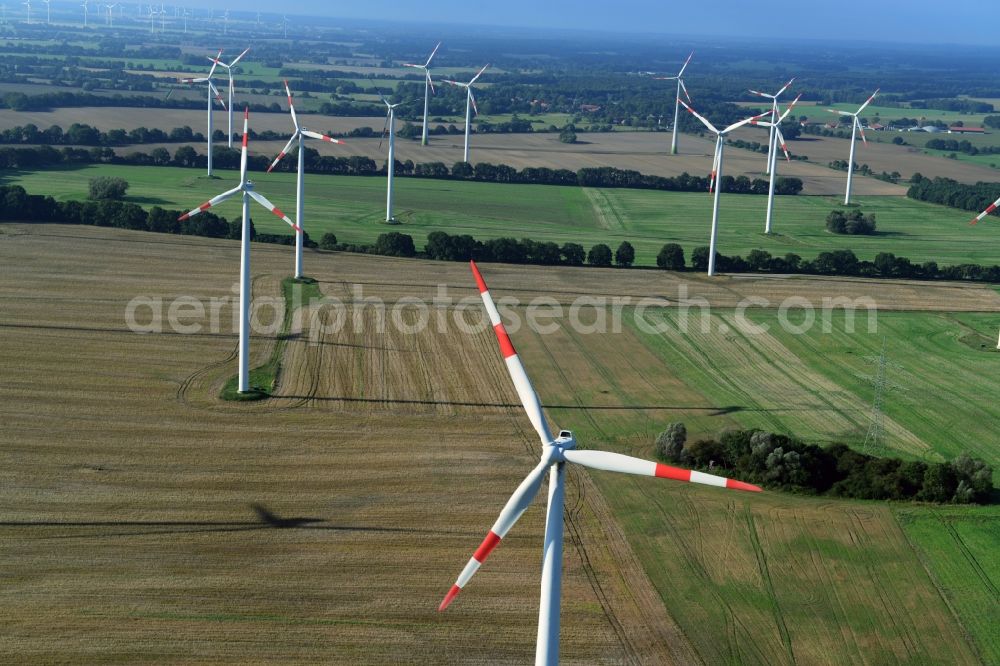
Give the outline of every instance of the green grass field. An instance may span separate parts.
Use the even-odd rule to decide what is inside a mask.
[[[409,233],[421,247],[428,233],[435,230],[470,234],[479,239],[505,236],[526,237],[541,241],[578,242],[588,247],[602,241],[614,247],[624,239],[636,246],[638,265],[654,265],[657,252],[665,242],[679,242],[688,254],[694,247],[707,245],[712,201],[707,193],[676,193],[640,190],[517,185],[397,178],[394,214],[403,224],[390,228],[384,225],[385,178],[308,175],[305,227],[316,240],[325,232],[334,232],[342,242],[368,243],[389,229]],[[863,260],[885,250],[918,262],[933,260],[945,265],[972,261],[985,264],[1000,263],[1000,224],[985,224],[969,228],[970,213],[896,197],[857,197],[864,211],[876,214],[880,234],[868,237],[835,236],[825,230],[824,219],[831,209],[842,208],[837,198],[816,196],[777,197],[775,208],[775,235],[762,234],[766,198],[752,195],[723,195],[720,206],[719,251],[724,254],[744,254],[757,247],[778,255],[794,252],[808,259],[823,251],[850,248]],[[32,193],[46,193],[61,199],[85,199],[89,179],[100,176],[121,176],[130,182],[129,199],[142,205],[190,209],[231,186],[237,172],[218,170],[218,179],[207,179],[196,169],[96,165],[68,170],[8,173],[0,182],[21,185]],[[262,192],[284,211],[295,211],[293,173],[256,174],[252,174]],[[262,213],[254,219],[260,231],[284,232],[288,227]],[[239,203],[233,200],[218,207],[218,213],[232,219],[239,216]]]
[[[914,547],[921,561],[928,569],[944,597],[970,633],[984,663],[991,664],[1000,663],[1000,593],[1000,559],[996,555],[1000,546],[1000,515],[994,507],[984,509],[921,508],[896,509],[895,513],[908,539]]]

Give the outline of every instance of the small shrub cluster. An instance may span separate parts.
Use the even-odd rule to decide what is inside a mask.
[[[834,210],[826,217],[826,229],[834,233],[852,235],[874,235],[876,231],[876,223],[874,214],[865,215],[859,210],[853,210],[845,214],[842,210]]]

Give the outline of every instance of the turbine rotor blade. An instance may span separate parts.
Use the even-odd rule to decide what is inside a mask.
[[[470,265],[491,324],[495,333],[510,376],[527,415],[544,446],[551,444],[553,438],[547,424],[539,399],[513,346],[502,322],[499,313],[475,262],[471,260]]]
[[[425,70],[426,80],[428,84],[431,94],[436,94],[432,78],[429,70]]]
[[[684,63],[677,76],[677,78],[680,78],[693,57],[695,51],[692,51],[687,58]]]
[[[747,124],[756,124],[759,119],[771,114],[771,110],[767,112],[750,117],[733,124],[722,130],[721,134],[727,134],[734,130]]]
[[[380,152],[382,145],[383,141],[385,137],[387,128],[389,123],[390,113],[387,112],[382,132],[380,136],[380,140],[378,149]]]
[[[867,146],[867,142],[863,127],[859,119],[855,115],[854,121],[857,125],[859,132],[865,146]]]
[[[439,606],[439,611],[445,610],[455,597],[464,587],[493,550],[507,534],[535,498],[551,462],[544,458],[526,477],[511,496],[488,534],[468,562],[454,584],[450,589]]]
[[[248,131],[248,107],[246,107],[244,117],[244,126],[242,139],[241,154],[240,179],[241,185],[246,182],[248,147],[248,142],[249,138]]]
[[[298,232],[302,229],[279,209],[275,206],[262,195],[254,190],[248,188],[247,192],[251,197],[264,207],[268,209],[271,213],[283,220],[290,226]]]
[[[336,144],[343,144],[344,142],[340,140],[330,137],[326,135],[315,132],[308,130],[301,130],[302,134],[307,137],[324,141]]]
[[[685,109],[704,124],[709,130],[716,134],[719,134],[719,130],[706,119],[695,111],[692,107],[679,98],[678,99],[679,103],[684,106]]]
[[[285,147],[280,151],[267,170],[267,173],[270,173],[290,150],[291,147],[298,137],[298,129],[289,140]]]
[[[779,126],[775,126],[775,131],[780,144],[780,146],[786,158],[786,161],[791,161],[789,151],[788,151],[785,139],[781,131]]]
[[[467,90],[468,90],[468,96],[472,106],[474,112],[477,117],[479,113],[478,109],[474,95],[470,86]]]
[[[424,68],[428,68],[432,60],[442,43],[439,41],[428,58],[425,64],[424,63]]]
[[[973,219],[970,223],[970,225],[975,225],[979,222],[984,218],[996,210],[1000,205],[1000,198],[999,198],[991,204],[982,212]]]
[[[686,86],[683,81],[683,80],[678,78],[679,84],[687,99],[689,103],[693,103],[693,101],[687,90]]]
[[[213,64],[212,68],[211,68],[207,78],[211,78],[212,77],[221,57],[223,50],[220,48]]]
[[[662,478],[750,492],[762,492],[761,488],[755,485],[706,473],[674,467],[621,454],[603,451],[570,449],[562,452],[567,461],[595,469]]]
[[[211,89],[215,96],[216,101],[222,106],[223,110],[227,110],[225,102],[218,90],[209,79],[208,83]]]
[[[294,107],[293,99],[287,79],[284,82],[286,90],[286,94],[293,123],[297,132],[299,129],[299,125],[297,121],[297,116]]]
[[[785,119],[793,109],[799,101],[802,95],[801,92],[789,105],[786,109],[784,113],[781,114],[778,120],[779,123],[785,120]]]
[[[491,64],[487,64],[481,68],[474,77],[469,81],[469,85],[470,85],[480,78],[480,77],[486,70]]]
[[[249,51],[251,47],[248,47],[233,60],[229,65],[230,68],[236,65]]]
[[[199,207],[188,212],[179,217],[177,221],[183,221],[191,217],[195,216],[228,199],[235,194],[241,191],[241,186],[238,186],[217,196],[204,203]]]
[[[782,94],[792,85],[796,78],[794,77],[788,81],[774,96],[776,98]]]
[[[881,89],[877,89],[861,106],[855,114],[860,114],[862,110],[864,110],[874,99],[877,95]]]

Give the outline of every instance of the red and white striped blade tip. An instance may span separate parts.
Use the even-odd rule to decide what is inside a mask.
[[[457,584],[452,586],[439,606],[438,611],[441,612],[447,608],[462,589]]]
[[[692,470],[674,467],[660,463],[655,463],[654,477],[694,483],[699,483],[721,487],[721,481],[725,482],[724,488],[751,492],[762,492],[762,488],[752,484],[732,479],[706,474]]]

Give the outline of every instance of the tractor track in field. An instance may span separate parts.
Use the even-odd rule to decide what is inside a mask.
[[[642,484],[637,484],[639,491],[646,499],[645,505],[655,507],[663,518],[662,524],[670,533],[672,542],[678,545],[687,563],[687,568],[702,584],[702,590],[708,593],[722,611],[726,625],[725,632],[727,640],[728,663],[738,663],[742,662],[742,652],[746,650],[755,657],[758,663],[765,664],[772,663],[770,656],[764,653],[755,641],[741,641],[738,631],[742,631],[746,637],[750,637],[758,635],[739,616],[723,595],[718,592],[708,571],[700,561],[697,551],[689,544],[687,539],[677,527],[671,515],[654,494],[644,488]]]
[[[953,522],[935,512],[939,521],[953,539],[966,560],[975,572],[980,582],[989,592],[994,597],[1000,602],[1000,591],[992,580],[983,568],[979,561],[968,547],[964,540],[954,527]]]
[[[766,556],[760,542],[760,537],[749,504],[746,504],[744,513],[748,532],[757,563],[759,572],[766,591],[777,628],[791,664],[795,664],[796,660],[788,628],[777,597]]]

